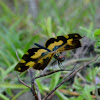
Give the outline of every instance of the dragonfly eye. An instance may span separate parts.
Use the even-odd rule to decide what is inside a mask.
[[[65,57],[59,57],[59,61],[62,62],[65,60]]]
[[[63,57],[62,56],[61,61],[64,61],[65,59],[65,57]]]

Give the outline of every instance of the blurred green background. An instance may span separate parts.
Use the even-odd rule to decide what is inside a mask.
[[[71,33],[79,33],[83,36],[85,36],[91,40],[91,41],[95,41],[95,39],[93,35],[94,30],[98,28],[100,28],[100,0],[0,0],[0,100],[32,100],[32,96],[30,90],[26,87],[19,83],[17,78],[13,70],[18,61],[16,54],[16,50],[17,51],[20,58],[22,57],[22,56],[29,48],[34,47],[34,42],[44,45],[45,41],[51,37],[62,35],[65,35]],[[76,76],[73,83],[67,84],[67,83],[61,86],[61,90],[57,90],[54,95],[49,99],[52,100],[84,100],[82,99],[91,100],[96,100],[91,97],[90,93],[93,89],[95,92],[94,78],[97,74],[100,76],[99,71],[100,73],[100,68],[96,67],[96,68],[92,67],[91,71],[89,67],[87,76],[83,76],[85,79],[85,86],[81,86],[81,81],[83,84],[83,82],[79,76]],[[37,80],[37,83],[39,87],[41,93],[43,97],[50,91],[58,84],[61,82],[64,76],[67,72],[62,72],[64,73],[56,73],[55,75],[51,75]],[[20,79],[25,81],[26,83],[30,85],[30,78],[27,72],[21,74]],[[76,59],[71,55],[73,54],[69,52],[66,54],[67,58]],[[74,94],[70,94],[66,92],[71,91],[72,93],[76,92],[80,94],[79,96],[75,96]],[[39,71],[35,71],[34,76],[39,75]],[[95,51],[100,53],[100,50],[96,48]],[[55,68],[50,67],[51,69],[48,70],[55,70]],[[88,58],[91,59],[91,57],[89,54]],[[49,68],[50,65],[47,67]],[[97,54],[96,52],[95,55]]]

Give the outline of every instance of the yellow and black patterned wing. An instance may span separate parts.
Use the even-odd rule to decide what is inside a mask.
[[[19,72],[23,72],[29,68],[32,67],[35,69],[39,70],[43,70],[47,65],[50,61],[53,55],[52,51],[51,53],[48,53],[48,51],[44,49],[38,48],[32,48],[28,50],[23,56],[17,65],[16,65],[14,70],[18,71]]]
[[[54,55],[54,52],[47,52],[49,53],[44,56],[39,58],[38,60],[33,67],[34,69],[39,70],[43,70],[49,63]]]
[[[66,41],[68,42],[57,49],[58,52],[62,52],[62,51],[75,49],[81,47],[81,42],[78,40],[76,40],[70,39]]]
[[[59,48],[60,47],[64,45],[65,44],[69,44],[69,46],[71,42],[69,41],[80,40],[82,37],[77,33],[73,33],[75,34],[70,34],[63,36],[58,36],[54,38],[50,38],[50,39],[46,41],[45,46],[47,48],[51,50],[51,51],[54,50],[55,46]],[[63,49],[63,51],[67,50],[67,49]],[[75,48],[73,45],[73,50]],[[69,49],[70,51],[71,49],[72,48]],[[71,47],[72,47],[72,46],[71,45]]]

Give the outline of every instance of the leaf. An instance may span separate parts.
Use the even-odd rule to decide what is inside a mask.
[[[94,33],[95,39],[98,43],[99,40],[100,43],[100,29],[96,29]]]
[[[0,88],[4,88],[17,89],[26,89],[27,87],[21,84],[10,84],[6,83],[8,84],[0,84]]]
[[[15,100],[20,96],[28,90],[26,89],[25,89],[21,91],[12,98],[12,100]]]
[[[95,86],[92,86],[86,85],[84,88],[82,96],[86,99],[89,100],[93,100],[91,94],[89,93],[95,89]]]
[[[84,100],[84,99],[81,95],[79,96],[78,97],[76,100]]]
[[[51,37],[52,31],[52,21],[51,17],[48,17],[46,21],[47,28],[48,36]]]
[[[4,95],[0,93],[0,98],[2,98],[4,100],[9,100],[11,99],[7,99],[9,98]]]
[[[11,10],[4,2],[0,1],[0,5],[3,9],[3,13],[4,12],[10,15],[14,16],[14,14]]]
[[[94,33],[94,35],[95,37],[100,36],[100,29],[96,29]]]
[[[75,77],[73,87],[78,90],[80,91],[83,90],[83,87],[80,83],[77,77]]]
[[[55,85],[56,87],[59,81],[61,72],[59,72],[54,74],[53,73],[52,78],[50,84],[50,90],[49,88],[50,91],[55,88]]]
[[[42,85],[39,79],[37,79],[36,82],[41,93],[45,92],[44,91],[44,90],[43,87],[44,89],[43,83]]]
[[[30,38],[29,42],[27,43],[26,44],[24,48],[24,52],[26,52],[30,47],[32,43],[37,42],[38,42],[39,36],[37,35],[35,36]]]
[[[5,72],[5,76],[9,74],[7,73],[10,73],[14,68],[16,64],[14,64],[8,68]]]
[[[94,33],[95,40],[97,41],[95,45],[95,47],[96,47],[100,46],[100,29],[96,29]]]
[[[59,100],[70,100],[65,96],[64,95],[64,94],[58,91],[55,91],[55,93],[59,98]]]

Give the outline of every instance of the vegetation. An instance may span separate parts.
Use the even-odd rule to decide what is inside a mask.
[[[98,16],[100,17],[98,11],[100,3],[100,1],[98,0],[47,0],[39,0],[37,3],[37,15],[34,15],[28,11],[30,11],[28,4],[28,1],[21,0],[10,0],[8,1],[4,0],[0,0],[0,100],[20,100],[20,98],[25,93],[29,92],[30,90],[25,86],[20,83],[19,82],[17,78],[15,73],[14,68],[18,61],[18,59],[16,55],[16,50],[18,53],[20,59],[22,56],[29,48],[34,47],[34,43],[38,43],[44,45],[45,41],[51,37],[62,35],[65,35],[71,33],[78,33],[83,36],[85,36],[86,37],[82,39],[82,44],[87,48],[80,49],[80,48],[75,50],[64,52],[64,56],[66,57],[64,63],[68,69],[72,68],[76,63],[76,68],[81,66],[88,61],[89,61],[94,58],[99,54],[100,54],[100,42],[99,36],[100,38],[100,30],[95,30],[100,27],[98,23]],[[100,56],[96,61],[87,66],[86,67],[85,69],[80,72],[79,72],[72,78],[61,86],[50,99],[55,100],[55,98],[58,100],[95,100],[95,96],[100,96]],[[64,72],[60,72],[41,78],[37,79],[36,81],[40,91],[43,97],[61,82],[62,82],[63,78],[68,74],[68,71]],[[31,84],[30,79],[28,72],[25,72],[21,74],[17,73],[20,77],[20,79],[24,81],[29,85]],[[58,67],[53,67],[56,66],[51,64],[47,67],[45,72],[55,70],[60,68]],[[40,71],[33,71],[33,73],[34,77],[40,75]],[[77,60],[71,64],[67,65],[69,61],[75,61],[73,60]]]

